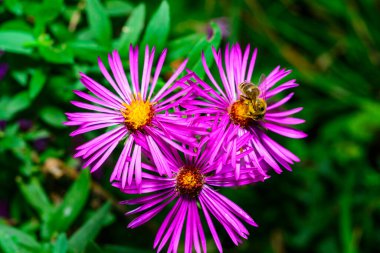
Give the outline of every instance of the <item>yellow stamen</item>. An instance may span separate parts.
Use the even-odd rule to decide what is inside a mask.
[[[154,111],[153,104],[148,101],[143,101],[140,93],[137,94],[136,99],[132,100],[130,104],[124,103],[122,104],[124,108],[120,109],[121,112],[124,118],[124,122],[127,128],[131,131],[135,131],[140,130],[145,126],[151,124],[152,119],[154,115]]]
[[[231,120],[236,124],[240,125],[242,127],[246,127],[252,120],[250,114],[253,111],[252,104],[247,102],[243,100],[238,100],[231,105],[229,112]]]
[[[200,173],[199,169],[189,166],[185,166],[181,168],[176,176],[176,191],[180,193],[178,194],[185,195],[191,197],[195,197],[199,194],[202,189],[205,182],[204,176]]]

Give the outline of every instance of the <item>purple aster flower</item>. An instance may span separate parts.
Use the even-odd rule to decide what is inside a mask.
[[[0,80],[4,78],[8,70],[8,64],[6,63],[0,63]]]
[[[0,199],[0,217],[10,218],[9,217],[9,201]]]
[[[161,89],[157,89],[158,79],[168,50],[165,49],[160,56],[153,76],[151,75],[155,52],[154,47],[150,52],[147,46],[145,51],[142,75],[140,80],[138,47],[131,47],[129,52],[130,78],[126,76],[119,54],[115,51],[107,57],[113,75],[112,77],[99,57],[98,61],[100,70],[115,91],[116,94],[81,72],[81,81],[84,85],[94,96],[81,91],[74,91],[75,94],[93,104],[75,101],[71,101],[75,106],[94,112],[81,112],[67,113],[68,121],[65,125],[80,126],[70,134],[73,136],[100,129],[107,128],[107,132],[76,148],[77,152],[74,157],[81,157],[86,160],[83,167],[91,166],[91,172],[96,171],[110,155],[120,141],[124,141],[123,149],[111,176],[111,181],[120,180],[123,186],[130,185],[135,179],[138,186],[142,178],[141,165],[142,145],[146,145],[146,151],[154,153],[154,161],[164,161],[157,165],[158,173],[172,175],[160,149],[160,143],[167,143],[189,155],[196,155],[191,149],[197,146],[197,140],[194,135],[208,132],[198,128],[189,128],[190,120],[170,113],[167,110],[176,110],[179,104],[190,96],[192,88],[181,82],[175,81],[185,67],[187,60],[182,63]],[[177,143],[187,144],[188,149]]]
[[[229,19],[225,17],[219,17],[221,18],[216,18],[211,20],[211,21],[216,23],[219,27],[221,31],[222,37],[224,39],[228,38],[228,37],[230,34],[230,29],[231,23]],[[208,24],[206,30],[207,38],[209,39],[213,36],[213,32],[212,28],[210,24]]]
[[[7,63],[0,63],[0,80],[2,80],[5,76],[7,72],[9,67]],[[0,50],[0,58],[4,53],[4,51]]]
[[[206,241],[200,213],[202,213],[213,238],[219,251],[223,251],[218,234],[213,222],[212,216],[223,226],[235,245],[242,243],[242,238],[246,239],[249,234],[243,222],[253,226],[257,226],[253,219],[241,208],[218,192],[214,187],[228,187],[241,186],[263,180],[262,175],[254,174],[255,170],[247,169],[241,169],[239,180],[235,179],[235,168],[230,165],[225,167],[220,173],[216,174],[215,162],[212,166],[208,161],[213,154],[213,149],[203,148],[195,158],[184,154],[184,159],[174,148],[163,148],[165,162],[171,171],[170,175],[158,175],[156,167],[143,163],[142,166],[146,169],[142,174],[142,181],[141,185],[132,184],[124,188],[120,182],[114,182],[114,186],[119,187],[126,194],[146,194],[143,196],[121,202],[123,204],[140,206],[130,211],[125,215],[139,215],[128,226],[128,228],[135,228],[147,222],[163,210],[170,203],[174,203],[159,229],[154,242],[154,247],[159,252],[168,244],[168,252],[176,252],[184,225],[185,235],[184,252],[192,252],[193,247],[197,252],[201,252],[201,248],[206,252]],[[208,138],[208,142],[215,142],[215,137]],[[148,158],[153,159],[154,154],[148,154]],[[208,147],[206,142],[204,147]]]
[[[186,81],[191,84],[198,83],[197,94],[201,99],[189,100],[181,106],[189,109],[181,113],[190,114],[201,113],[211,115],[217,115],[218,120],[224,122],[218,141],[214,146],[215,152],[224,152],[226,156],[232,157],[230,163],[255,168],[265,177],[270,167],[278,173],[282,173],[281,165],[288,170],[291,170],[290,164],[300,161],[298,157],[269,137],[269,133],[273,132],[289,138],[304,138],[307,134],[288,126],[304,123],[303,119],[295,118],[291,116],[302,110],[302,107],[282,111],[281,106],[291,99],[294,93],[290,93],[280,100],[272,102],[271,98],[285,90],[298,86],[294,79],[278,84],[283,79],[292,71],[277,67],[257,84],[253,84],[252,78],[257,52],[256,48],[251,54],[249,44],[242,53],[239,43],[231,46],[231,50],[227,44],[223,57],[221,51],[213,50],[213,54],[219,73],[219,78],[215,80],[202,53],[202,60],[205,71],[210,81],[211,86],[194,74],[192,78]],[[240,149],[235,146],[240,142],[246,143],[246,149]],[[251,151],[244,156],[230,154],[246,152],[247,149]],[[239,178],[240,170],[236,170],[236,178]],[[202,120],[209,120],[209,115]],[[212,157],[210,163],[215,162]]]
[[[33,121],[28,119],[20,119],[18,122],[19,127],[21,131],[26,132],[32,128],[33,126]]]
[[[4,131],[6,127],[7,122],[4,120],[0,120],[0,131]]]
[[[33,145],[36,150],[40,153],[41,153],[46,150],[47,146],[48,147],[50,139],[49,137],[41,137],[43,138],[39,138],[35,140],[34,139]]]

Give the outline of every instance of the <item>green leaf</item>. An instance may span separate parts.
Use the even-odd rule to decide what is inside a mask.
[[[129,3],[125,1],[119,0],[109,0],[111,1],[106,1],[105,8],[106,6],[106,13],[111,16],[123,16],[127,15],[131,12],[133,8],[132,4]]]
[[[112,29],[111,22],[104,8],[101,4],[99,0],[86,0],[86,10],[88,22],[90,26],[90,30],[94,38],[98,41],[100,45],[107,47],[111,46],[112,33]]]
[[[161,4],[157,10],[153,15],[148,24],[142,41],[142,48],[145,48],[146,45],[149,45],[151,47],[156,46],[156,51],[161,52],[165,46],[166,41],[168,37],[170,29],[170,16],[169,7],[168,3],[164,0]]]
[[[64,6],[64,0],[44,0],[42,6],[41,4],[41,8],[40,13],[42,17],[38,17],[42,19],[44,20],[40,20],[45,23],[48,22],[52,21],[56,18],[58,17]]]
[[[10,123],[12,124],[7,124],[7,125],[4,131],[1,131],[0,146],[0,153],[4,151],[5,150],[13,150],[16,155],[17,155],[18,153],[19,157],[25,158],[25,160],[29,158],[28,157],[24,157],[22,153],[20,153],[20,150],[25,150],[26,146],[27,145],[25,141],[18,133],[19,129],[19,125],[16,123]],[[0,105],[1,107],[1,102]]]
[[[194,66],[198,63],[201,58],[201,54],[204,49],[206,49],[208,42],[207,44],[207,39],[206,35],[203,35],[193,46],[191,51],[189,51],[188,58],[189,59],[187,65],[188,66]]]
[[[17,179],[16,179],[22,193],[27,202],[40,214],[40,217],[44,217],[49,212],[51,208],[51,204],[47,196],[38,179],[34,177],[30,179],[30,182],[26,183],[25,184],[19,176]]]
[[[222,38],[221,31],[219,27],[216,23],[211,23],[211,26],[213,30],[213,37],[206,41],[201,40],[194,48],[194,50],[190,52],[188,67],[193,71],[201,78],[205,75],[205,71],[204,71],[202,63],[201,54],[199,51],[201,47],[203,52],[204,52],[205,58],[208,64],[212,63],[213,56],[212,51],[212,47],[216,48],[217,50],[219,46]],[[198,60],[193,65],[192,63],[198,56]],[[192,61],[189,60],[191,59]]]
[[[71,42],[67,45],[71,48],[75,57],[79,59],[88,61],[92,63],[96,61],[98,56],[103,56],[107,55],[107,50],[103,47],[93,41],[80,40],[76,40],[76,41]]]
[[[142,253],[150,253],[151,251],[152,250],[137,249],[139,248],[130,247],[115,245],[105,245],[103,251],[105,253],[114,253],[125,252]]]
[[[0,99],[0,105],[2,109],[0,111],[0,119],[4,120],[8,120],[12,118],[16,113],[23,110],[29,106],[30,104],[30,100],[29,95],[27,91],[24,91],[19,93],[12,98],[5,97],[5,96]]]
[[[2,23],[1,26],[1,30],[3,31],[8,30],[12,31],[12,30],[28,32],[32,32],[32,30],[29,25],[28,23],[21,19],[13,19]]]
[[[23,7],[21,1],[19,0],[5,0],[4,3],[4,4],[8,10],[12,12],[14,14],[18,16],[22,15],[23,11]]]
[[[145,5],[143,4],[139,4],[132,12],[130,16],[125,24],[122,29],[121,35],[119,39],[116,44],[116,47],[121,55],[127,55],[128,53],[128,49],[130,44],[134,44],[137,42],[144,27],[145,13]]]
[[[67,234],[62,233],[58,236],[53,248],[53,253],[66,253],[68,249],[68,241],[66,235]]]
[[[30,98],[33,99],[39,94],[43,87],[46,81],[46,76],[41,69],[36,69],[33,74],[30,82],[29,91]]]
[[[19,71],[15,70],[11,72],[12,77],[22,86],[23,86],[23,87],[27,85],[28,75],[28,71]]]
[[[48,86],[51,96],[54,100],[55,101],[61,101],[66,103],[67,101],[74,100],[75,98],[75,94],[71,91],[77,88],[76,84],[74,83],[81,81],[75,80],[74,81],[72,76],[67,75],[68,77],[60,75],[61,76],[52,76],[49,80],[49,86]],[[67,85],[62,85],[64,83]]]
[[[79,229],[75,232],[69,240],[69,247],[72,251],[76,253],[83,252],[89,242],[93,241],[96,237],[100,230],[103,226],[103,221],[107,215],[109,211],[110,203],[106,203],[102,208],[98,209],[92,217]]]
[[[35,41],[35,40],[32,34],[28,32],[23,31],[9,30],[4,30],[0,31],[0,50],[13,53],[24,54],[28,55],[32,53],[32,48],[30,48],[26,47],[26,44],[30,43]]]
[[[189,53],[193,50],[194,46],[195,45],[200,41],[206,40],[206,36],[203,34],[192,34],[184,37],[179,38],[175,40],[170,41],[168,45],[168,58],[169,62],[177,60],[186,58]]]
[[[50,25],[50,29],[52,33],[57,39],[57,40],[61,42],[65,42],[73,39],[74,38],[74,34],[69,31],[67,25],[63,23],[62,23],[55,22]]]
[[[0,246],[3,250],[6,253],[10,253],[19,252],[23,251],[21,247],[19,246],[13,241],[11,236],[0,230]]]
[[[9,226],[0,224],[0,248],[2,248],[5,253],[26,253],[41,252],[41,247],[39,243],[31,236],[20,230]]]
[[[64,232],[67,230],[77,217],[86,203],[90,189],[90,178],[88,170],[83,170],[80,175],[70,188],[61,204],[55,208],[47,218],[42,228],[42,238],[50,238],[53,233],[58,232]]]
[[[85,249],[85,253],[103,253],[102,249],[94,242],[92,241],[93,242],[89,242]]]
[[[62,44],[60,45],[55,47],[42,45],[39,46],[39,51],[43,58],[47,61],[52,63],[63,64],[69,64],[74,62],[73,52],[71,50],[66,44]]]
[[[62,10],[64,5],[64,1],[62,0],[45,0],[41,3],[37,3],[32,1],[28,1],[24,3],[24,9],[25,13],[29,16],[31,16],[34,18],[34,22],[40,26],[44,26],[47,23],[52,21],[56,18],[57,18],[60,13]]]
[[[39,129],[41,130],[36,130],[27,132],[22,136],[24,140],[29,141],[31,141],[42,138],[46,138],[49,137],[50,133],[45,129]]]
[[[63,122],[67,121],[66,120],[66,118],[62,110],[56,107],[54,107],[48,106],[50,107],[45,107],[41,110],[40,115],[41,119],[47,123],[48,124],[55,127],[62,128],[64,127]]]

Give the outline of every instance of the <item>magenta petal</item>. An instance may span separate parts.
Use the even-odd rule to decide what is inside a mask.
[[[161,96],[164,91],[174,82],[174,80],[178,78],[178,77],[182,72],[185,68],[188,61],[187,58],[178,68],[173,74],[170,78],[158,92],[152,99],[152,101],[157,101],[161,99]]]
[[[220,252],[222,253],[223,251],[223,249],[218,235],[211,218],[208,212],[208,210],[204,203],[204,202],[200,197],[200,203],[204,214],[207,222],[207,224],[213,237],[215,243],[219,251]]]
[[[204,232],[200,218],[198,210],[197,202],[193,201],[190,207],[192,211],[192,217],[193,233],[195,240],[195,248],[197,252],[201,252],[201,251],[198,245],[199,244],[198,239],[198,235],[199,236],[200,242],[204,252],[207,252],[207,249],[205,236]]]
[[[274,132],[287,137],[292,138],[304,138],[308,135],[307,134],[301,131],[290,128],[280,126],[272,124],[268,122],[266,122],[262,124],[264,127]]]
[[[178,219],[176,223],[172,224],[174,227],[172,239],[169,246],[168,251],[169,252],[177,252],[178,247],[180,238],[181,236],[182,230],[184,223],[185,218],[190,204],[195,200],[187,200],[187,199],[183,202],[186,203],[182,205],[181,209],[182,209],[180,213],[179,214]]]
[[[127,169],[127,162],[130,161],[130,158],[129,158],[132,147],[134,140],[133,136],[129,136],[124,144],[124,147],[118,160],[116,165],[110,178],[110,182],[112,182],[116,180],[121,180],[121,174],[122,176],[124,170]]]
[[[274,109],[286,103],[287,102],[293,97],[294,93],[290,93],[290,94],[286,96],[286,97],[275,103],[268,106],[267,108],[267,112],[269,112],[269,111]]]
[[[158,62],[156,66],[156,70],[153,78],[152,83],[150,90],[149,95],[147,99],[150,100],[152,96],[155,89],[156,84],[160,73],[164,63],[166,57],[167,51],[167,49],[164,49],[159,58]]]
[[[299,112],[302,111],[303,107],[297,107],[299,108],[295,108],[290,110],[279,112],[271,112],[267,114],[269,116],[273,118],[274,117],[286,117]]]
[[[147,136],[146,139],[151,153],[154,154],[153,157],[154,163],[156,164],[158,172],[161,175],[165,174],[169,176],[173,175],[172,174],[166,161],[166,160],[161,152],[159,148],[151,136]]]
[[[128,228],[134,228],[139,226],[145,223],[151,219],[155,216],[166,206],[174,199],[174,195],[170,196],[170,199],[154,208],[139,216],[131,222],[128,224]]]
[[[157,199],[165,199],[165,197],[163,196],[170,194],[171,191],[172,193],[172,189],[168,190],[167,190],[157,193],[155,193],[151,195],[147,195],[142,197],[138,197],[133,199],[126,200],[119,202],[119,204],[126,205],[133,205],[144,204],[145,202],[149,202],[154,200]]]

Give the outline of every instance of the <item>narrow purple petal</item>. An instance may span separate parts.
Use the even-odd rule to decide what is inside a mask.
[[[293,97],[294,93],[291,93],[284,98],[277,102],[273,104],[268,106],[267,108],[267,112],[269,112],[269,111],[274,109],[286,103],[287,102]]]
[[[274,117],[286,117],[299,112],[302,111],[303,107],[297,107],[299,108],[295,108],[290,110],[279,112],[271,112],[269,113],[268,111],[267,115],[273,118]]]
[[[206,218],[206,221],[209,228],[215,243],[220,253],[224,252],[223,251],[223,248],[220,241],[218,234],[215,228],[211,218],[208,212],[208,210],[202,198],[199,199],[205,218]]]
[[[178,77],[183,71],[185,68],[188,61],[188,59],[186,59],[178,68],[169,79],[158,92],[152,99],[152,101],[158,101],[162,98],[162,94]]]
[[[266,128],[278,134],[291,138],[296,138],[296,139],[300,138],[304,138],[308,135],[307,134],[301,131],[290,128],[280,126],[272,124],[268,122],[265,122],[261,124]]]
[[[156,67],[155,73],[153,78],[152,83],[150,90],[149,95],[147,99],[150,100],[154,92],[155,87],[160,73],[161,73],[162,68],[166,57],[167,51],[167,49],[164,49],[160,56],[157,64]]]
[[[166,202],[165,202],[150,210],[139,216],[131,222],[128,224],[128,228],[134,228],[139,226],[149,221],[150,220],[160,212],[161,212],[164,207],[165,207],[174,200],[175,196],[173,195],[172,194]]]
[[[250,80],[252,79],[252,75],[254,68],[256,60],[257,54],[257,49],[255,48],[251,57],[251,58],[248,70],[247,75],[245,79],[246,80]]]
[[[115,108],[112,104],[108,103],[107,101],[101,100],[86,93],[78,90],[74,90],[73,92],[78,96],[84,99],[89,101],[100,105],[106,107],[113,109],[119,110],[119,107]]]

